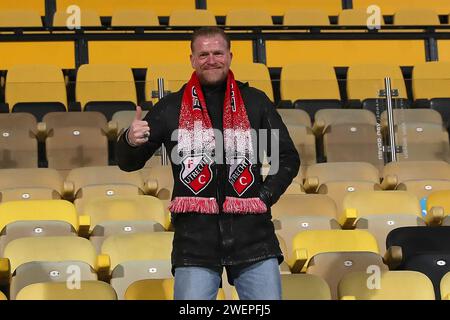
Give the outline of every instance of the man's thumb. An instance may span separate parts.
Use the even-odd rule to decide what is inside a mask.
[[[137,106],[136,109],[135,120],[140,120],[138,121],[142,120],[142,108],[139,106]]]

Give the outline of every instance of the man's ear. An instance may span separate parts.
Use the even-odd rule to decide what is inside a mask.
[[[233,58],[233,54],[230,50],[230,64]]]
[[[190,54],[190,60],[192,68],[196,69],[195,68],[194,65],[194,61],[193,56],[194,55]]]

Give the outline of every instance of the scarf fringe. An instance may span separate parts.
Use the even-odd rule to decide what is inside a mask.
[[[219,214],[219,209],[218,204],[215,198],[190,197],[175,197],[171,202],[169,206],[170,212],[177,213],[186,213],[193,212],[205,214]]]
[[[267,213],[267,208],[264,202],[259,198],[246,198],[226,197],[225,201],[223,205],[223,212],[227,213],[248,214],[246,213],[253,214]]]

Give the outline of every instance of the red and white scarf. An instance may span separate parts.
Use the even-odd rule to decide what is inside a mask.
[[[214,168],[216,166],[214,159],[216,144],[212,123],[208,113],[205,100],[198,77],[195,71],[184,89],[180,113],[178,137],[178,152],[182,157],[181,169],[179,178],[184,186],[185,194],[176,197],[172,200],[169,210],[174,213],[192,213],[215,214],[219,213],[219,205],[217,201],[217,186],[210,182],[225,183],[224,181],[217,181]],[[228,179],[225,189],[225,200],[222,206],[222,212],[242,214],[253,213],[265,213],[268,209],[258,196],[257,184],[252,171],[253,166],[251,161],[254,157],[254,152],[252,144],[251,128],[244,103],[233,74],[230,69],[227,79],[223,110],[223,136]]]

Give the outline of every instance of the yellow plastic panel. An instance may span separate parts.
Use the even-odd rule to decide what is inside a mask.
[[[360,8],[364,9],[371,5],[377,5],[381,8],[384,15],[390,15],[394,14],[397,10],[402,9],[431,9],[435,11],[439,14],[450,14],[450,1],[446,0],[426,0],[428,1],[420,0],[357,0],[353,0],[353,8]]]
[[[313,0],[309,1],[287,0],[280,0],[276,1],[272,0],[248,0],[244,1],[238,0],[207,0],[207,9],[212,11],[215,15],[224,16],[230,10],[238,8],[260,8],[269,11],[271,15],[283,15],[287,9],[319,9],[325,11],[329,15],[337,15],[342,8],[342,2],[339,0]]]
[[[69,6],[73,5],[77,5],[82,8],[96,10],[100,16],[111,16],[114,11],[121,9],[150,9],[160,16],[169,16],[171,11],[175,9],[195,9],[195,0],[166,0],[162,1],[158,0],[56,0],[58,10],[63,10]],[[330,0],[321,0],[325,2]]]
[[[89,43],[89,62],[95,64],[99,63],[106,64],[126,64],[133,68],[145,68],[149,65],[157,63],[190,63],[189,57],[191,52],[190,49],[190,41],[93,41]],[[249,63],[253,61],[252,41],[232,41],[231,51],[234,53],[233,62]]]
[[[42,16],[45,16],[45,0],[19,0],[21,1],[13,0],[1,0],[0,3],[0,10],[33,10],[37,12]]]
[[[336,66],[346,66],[361,63],[387,63],[402,66],[408,66],[425,61],[425,49],[423,40],[340,40],[306,41],[266,41],[267,55],[267,63],[268,67],[281,67],[288,64],[299,63],[326,63]],[[450,59],[450,53],[447,58]]]
[[[6,70],[12,66],[18,64],[52,64],[64,69],[71,69],[75,68],[75,51],[73,42],[58,42],[0,42],[0,70]]]

